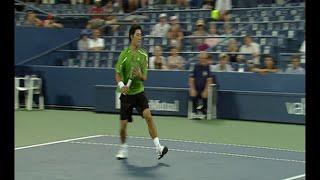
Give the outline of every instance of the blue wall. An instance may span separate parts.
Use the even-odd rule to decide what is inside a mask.
[[[70,29],[66,28],[60,29],[42,28],[30,27],[25,27],[15,26],[15,64],[16,64],[28,58],[30,58],[43,52],[53,48],[63,43],[71,40],[78,37],[80,33],[80,29]]]
[[[34,73],[38,74],[43,78],[45,87],[44,89],[46,94],[46,104],[84,106],[93,106],[93,96],[92,94],[94,85],[115,85],[114,74],[114,69],[94,68],[76,68],[53,66],[18,66],[16,69],[16,75],[20,75]],[[219,90],[261,91],[274,92],[305,93],[305,88],[304,84],[305,80],[305,75],[287,74],[272,74],[262,75],[254,73],[241,73],[233,72],[231,73],[214,73],[216,74],[215,78],[217,82]],[[188,71],[157,71],[149,70],[148,79],[145,83],[145,87],[167,87],[188,88]],[[68,103],[61,103],[60,96],[67,96],[71,101]]]
[[[215,78],[218,85],[218,118],[229,119],[240,119],[270,121],[275,122],[304,123],[304,103],[302,103],[305,96],[305,76],[297,74],[270,74],[262,75],[254,73],[221,72],[215,74]],[[34,65],[32,66],[16,66],[16,76],[22,76],[26,74],[38,74],[43,80],[43,86],[46,105],[72,106],[85,107],[95,107],[96,99],[95,85],[115,85],[114,74],[114,69],[96,68],[74,68],[62,66],[46,66]],[[145,87],[165,87],[188,88],[188,81],[189,71],[156,71],[150,70],[148,79],[145,83]],[[109,97],[114,98],[114,93],[101,96],[102,97]],[[111,103],[110,98],[102,98],[106,101]],[[166,97],[165,101],[171,101],[171,98]]]

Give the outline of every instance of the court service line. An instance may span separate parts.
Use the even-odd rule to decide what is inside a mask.
[[[244,145],[238,144],[220,143],[207,142],[195,141],[187,140],[171,139],[161,138],[161,140],[176,142],[194,143],[199,144],[219,145],[233,146],[240,147],[250,148],[263,149],[273,150],[282,151],[294,152],[305,153],[305,151],[294,150],[282,148],[267,147],[263,146]],[[147,137],[129,136],[128,137],[128,138],[141,139],[147,139],[149,140],[151,138]],[[104,135],[102,136],[113,137],[120,137],[117,135]]]
[[[80,140],[93,138],[98,137],[104,136],[102,135],[91,135],[93,136],[88,136],[76,138],[69,139],[57,141],[45,143],[32,145],[28,146],[20,147],[15,148],[15,150],[19,150],[32,148],[37,147],[50,145],[55,144],[67,142],[71,141]]]
[[[293,180],[298,179],[306,176],[304,175],[306,174],[303,174],[295,176],[289,178],[283,179],[281,180]]]
[[[177,149],[169,149],[169,151],[173,151],[184,152],[192,153],[211,154],[222,155],[226,156],[241,157],[259,159],[269,160],[280,161],[290,162],[301,163],[305,163],[305,161],[295,160],[288,159],[274,158],[258,156],[249,155],[241,154],[228,153],[218,152],[200,151],[189,150]],[[104,143],[83,142],[81,142],[77,141],[75,142],[72,141],[68,143],[79,144],[94,145],[113,146],[121,146],[120,144]],[[155,149],[155,147],[141,146],[132,145],[128,145],[128,147],[146,149]]]

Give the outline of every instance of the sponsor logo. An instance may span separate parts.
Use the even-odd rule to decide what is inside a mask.
[[[295,103],[290,102],[286,102],[285,104],[287,111],[288,114],[297,115],[305,115],[305,98],[301,98],[301,102],[293,102]]]
[[[161,111],[165,111],[178,112],[179,110],[179,102],[180,101],[176,100],[172,103],[166,102],[162,102],[159,100],[149,100],[149,101],[148,105],[149,103],[150,110]]]

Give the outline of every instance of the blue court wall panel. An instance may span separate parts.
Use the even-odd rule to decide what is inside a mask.
[[[286,103],[303,104],[301,102],[304,97],[305,89],[305,75],[283,74],[272,74],[262,75],[254,73],[222,73],[214,73],[216,81],[218,85],[218,118],[231,119],[261,120],[264,121],[281,122],[304,123],[304,115],[289,114],[288,111]],[[43,86],[46,105],[72,106],[85,107],[95,107],[95,85],[115,85],[114,75],[115,75],[114,69],[100,68],[76,68],[53,66],[42,66],[32,65],[30,66],[16,66],[16,75],[21,76],[28,74],[38,74],[43,80]],[[160,87],[183,88],[188,88],[188,83],[189,71],[157,71],[149,70],[148,80],[144,83],[146,87]],[[271,95],[261,95],[261,93],[271,93]],[[293,112],[302,107],[294,107]],[[240,91],[248,91],[251,93],[245,93]],[[166,99],[171,102],[169,98]]]

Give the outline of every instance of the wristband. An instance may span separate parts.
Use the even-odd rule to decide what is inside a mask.
[[[118,81],[118,85],[120,89],[123,89],[121,88],[125,86],[123,82],[121,80],[119,83]]]

